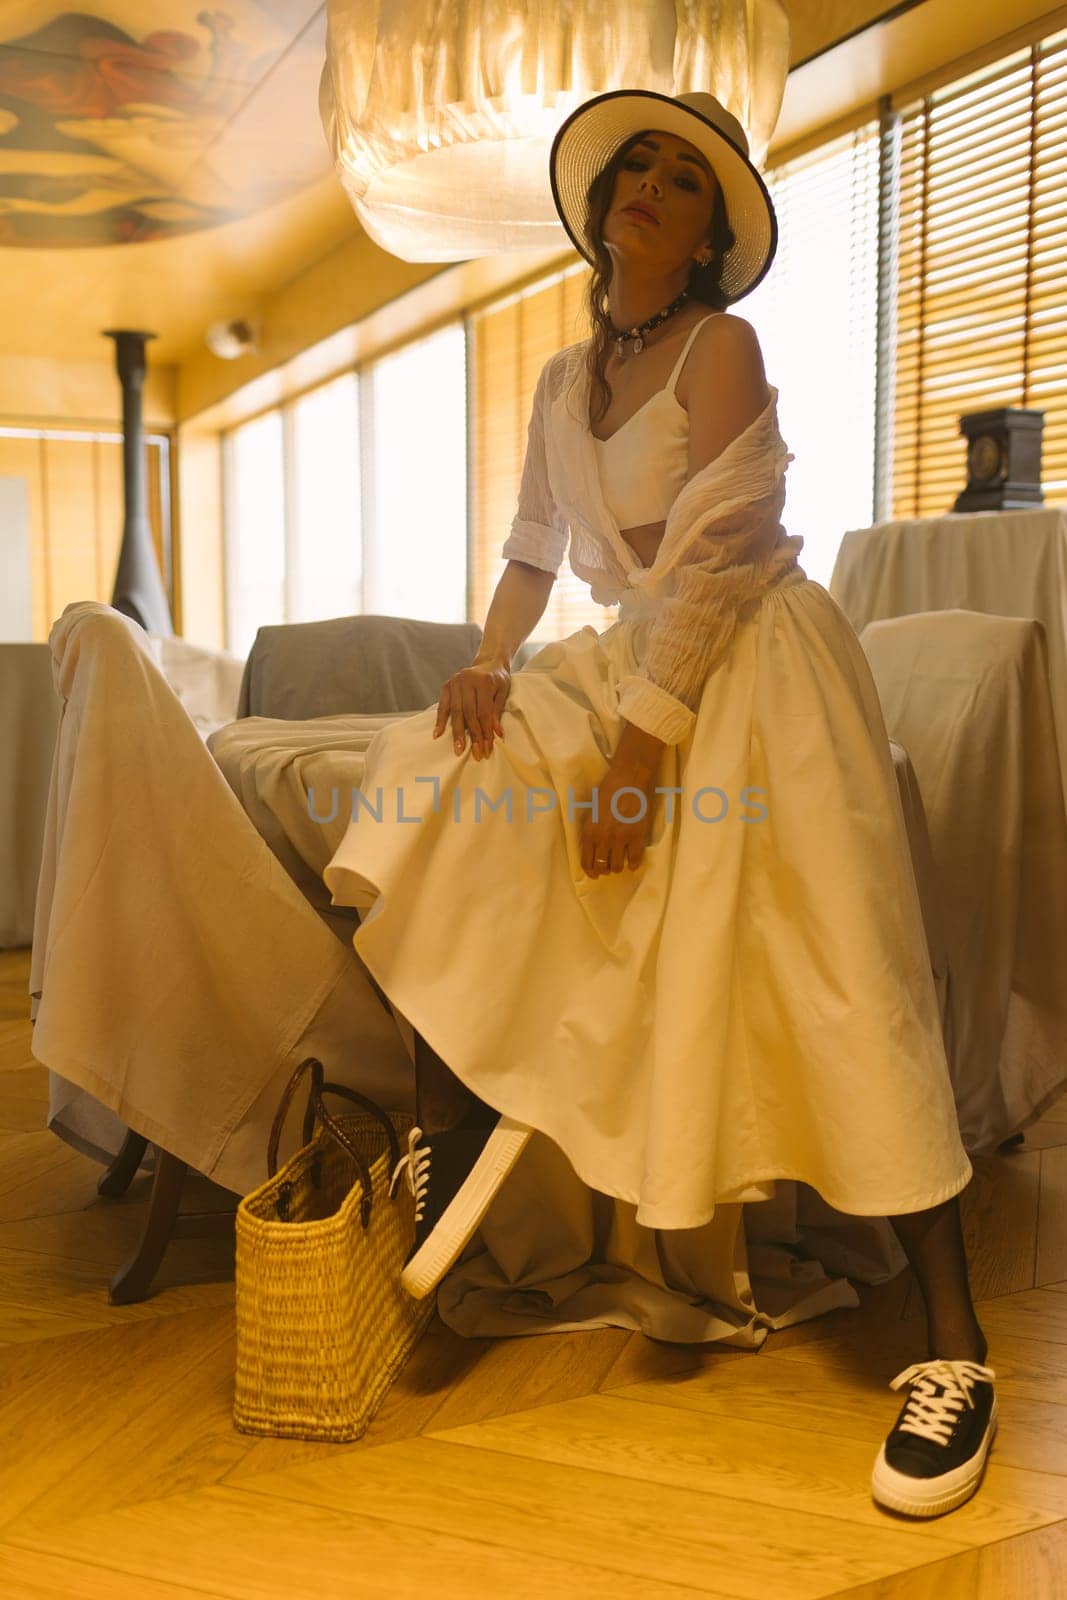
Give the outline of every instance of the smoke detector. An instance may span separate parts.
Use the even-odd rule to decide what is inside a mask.
[[[210,351],[220,359],[231,360],[255,352],[258,348],[259,328],[247,319],[240,318],[232,320],[221,320],[210,325],[205,334],[205,342]]]

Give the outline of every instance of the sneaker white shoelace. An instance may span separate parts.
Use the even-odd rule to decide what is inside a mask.
[[[940,1444],[947,1444],[964,1406],[974,1407],[971,1389],[976,1381],[994,1381],[994,1370],[973,1361],[951,1361],[939,1358],[910,1366],[891,1381],[891,1388],[898,1389],[911,1382],[915,1387],[899,1426],[900,1431],[912,1433]]]
[[[421,1221],[428,1189],[431,1152],[428,1146],[420,1146],[418,1142],[423,1136],[422,1129],[416,1126],[410,1129],[408,1135],[408,1151],[397,1164],[392,1175],[389,1191],[390,1198],[394,1197],[397,1183],[401,1175],[405,1177],[409,1190],[415,1198],[415,1221]]]

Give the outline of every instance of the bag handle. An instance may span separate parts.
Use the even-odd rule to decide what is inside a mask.
[[[324,1075],[323,1063],[315,1058],[306,1058],[295,1070],[284,1093],[273,1123],[269,1140],[267,1161],[269,1178],[273,1178],[277,1167],[277,1156],[281,1130],[289,1104],[304,1073],[310,1069],[312,1084],[309,1096],[309,1107],[316,1107],[321,1117],[324,1127],[351,1156],[356,1166],[362,1189],[360,1208],[361,1221],[364,1231],[369,1226],[373,1205],[372,1182],[367,1164],[345,1132],[321,1103],[321,1091]],[[289,1195],[280,1196],[279,1212],[284,1220],[288,1220]],[[306,1130],[303,1142],[307,1145],[311,1136],[311,1129]]]
[[[315,1063],[313,1058],[307,1058],[296,1067],[284,1091],[270,1131],[267,1154],[268,1179],[274,1178],[277,1168],[278,1147],[283,1124],[295,1091],[307,1068],[313,1068],[317,1064],[321,1073],[321,1063]]]
[[[325,1083],[322,1062],[310,1056],[298,1065],[285,1089],[270,1132],[267,1156],[268,1178],[273,1178],[277,1169],[277,1159],[281,1130],[295,1091],[306,1071],[310,1070],[312,1080],[303,1129],[303,1144],[308,1144],[312,1137],[316,1114],[323,1126],[348,1153],[355,1163],[362,1187],[360,1210],[364,1231],[369,1225],[373,1208],[372,1180],[366,1162],[345,1131],[335,1120],[321,1100],[325,1089],[351,1099],[372,1113],[386,1127],[394,1166],[400,1160],[399,1145],[392,1123],[375,1103],[346,1086]]]
[[[327,1092],[344,1097],[367,1111],[377,1119],[384,1129],[390,1148],[392,1170],[400,1159],[400,1146],[392,1120],[373,1100],[346,1086],[325,1080],[311,1091],[304,1121],[303,1143],[309,1142],[314,1124],[315,1101],[321,1114],[323,1114],[321,1095]]]

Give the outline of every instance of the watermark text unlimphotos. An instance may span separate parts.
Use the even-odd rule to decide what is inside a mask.
[[[738,808],[732,810],[725,790],[711,785],[694,790],[688,802],[693,816],[702,823],[718,824],[732,814],[735,820],[749,824],[765,821],[768,815],[766,804],[752,797],[764,795],[764,789],[747,787],[739,791]],[[404,788],[395,789],[395,806],[387,806],[381,785],[374,791],[373,798],[358,787],[351,787],[348,816],[354,823],[366,818],[373,822],[422,823],[422,814],[407,814]],[[509,823],[514,821],[516,808],[511,784],[494,800],[479,786],[467,800],[467,821],[481,822],[485,813],[493,817],[502,811]],[[633,785],[611,790],[610,811],[616,822],[643,821],[650,803],[646,791]],[[554,789],[525,785],[524,819],[528,822],[557,809],[561,803]],[[571,786],[566,793],[567,821],[573,823],[578,813],[588,812],[595,823],[600,821],[600,788],[594,786],[589,799],[577,799]],[[340,814],[341,792],[338,786],[331,787],[328,811],[318,811],[313,785],[308,792],[308,815],[319,824],[333,823]],[[674,822],[676,798],[684,795],[682,786],[655,786],[654,794],[665,796],[667,824]],[[415,776],[414,783],[433,785],[432,812],[439,815],[442,810],[439,776]],[[462,822],[464,796],[458,788],[452,792],[451,821]],[[624,797],[633,795],[640,801],[637,808]],[[746,808],[755,808],[756,815],[746,814]]]

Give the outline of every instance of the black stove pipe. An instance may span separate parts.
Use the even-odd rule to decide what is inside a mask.
[[[123,396],[124,529],[110,605],[137,622],[150,634],[173,636],[173,622],[146,515],[146,471],[142,413],[143,385],[146,371],[145,344],[155,334],[129,330],[107,330],[104,335],[115,340],[117,369]]]

